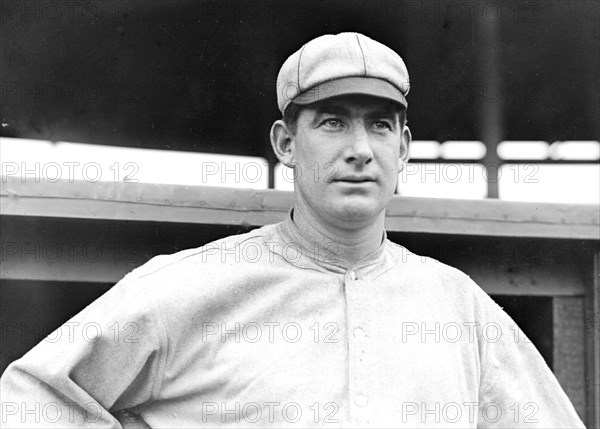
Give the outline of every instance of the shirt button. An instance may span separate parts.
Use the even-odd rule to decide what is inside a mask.
[[[354,271],[350,271],[350,277],[353,281],[356,280],[357,276],[356,277],[356,272]]]
[[[361,339],[365,337],[366,335],[365,331],[362,328],[358,327],[354,329],[354,337],[358,339]]]
[[[365,396],[361,394],[355,397],[355,404],[360,407],[363,407],[367,405],[368,403],[368,398]]]

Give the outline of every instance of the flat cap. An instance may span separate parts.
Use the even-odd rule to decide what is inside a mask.
[[[397,53],[388,47],[362,34],[348,32],[335,35],[323,35],[308,42],[286,60],[280,69],[277,80],[277,98],[279,110],[283,113],[291,102],[304,105],[335,96],[350,94],[364,94],[388,99],[399,103],[407,107],[406,96],[409,90],[409,77],[405,63]]]

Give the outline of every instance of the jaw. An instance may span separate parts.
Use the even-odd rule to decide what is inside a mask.
[[[354,194],[353,196],[348,196],[333,202],[329,208],[330,215],[339,222],[343,222],[349,224],[368,224],[374,221],[381,212],[383,210],[379,207],[379,203],[371,198]]]
[[[388,200],[382,201],[371,192],[363,193],[351,193],[329,192],[317,197],[313,194],[308,197],[302,190],[296,189],[294,193],[294,206],[304,214],[318,222],[336,229],[338,228],[347,229],[356,229],[366,227],[374,223],[384,210]]]

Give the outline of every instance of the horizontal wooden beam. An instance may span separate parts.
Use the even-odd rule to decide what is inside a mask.
[[[115,283],[127,273],[155,255],[173,253],[179,250],[198,247],[213,240],[250,229],[223,225],[183,224],[79,219],[12,216],[1,216],[0,224],[3,233],[0,241],[0,278],[4,280],[20,280],[91,283]],[[585,273],[591,273],[593,260],[590,254],[590,243],[583,245],[578,241],[490,237],[450,236],[390,233],[389,238],[420,255],[426,255],[460,269],[469,275],[488,293],[496,295],[581,296],[585,294]]]
[[[26,264],[16,260],[5,261],[0,267],[0,280],[17,280],[115,284],[126,274],[137,267],[138,258],[132,248],[104,247],[96,245],[85,248],[87,260],[72,261],[52,262],[42,256],[36,263],[30,262]],[[526,281],[516,282],[511,278],[498,276],[496,272],[482,271],[472,265],[462,270],[467,272],[489,295],[531,296],[581,296],[583,287],[577,277],[571,277],[574,272],[562,272],[558,278],[553,276],[553,272],[543,272],[541,268],[522,276]],[[75,252],[82,250],[74,246]]]
[[[96,183],[80,182],[22,182],[16,178],[3,179],[0,191],[0,215],[90,219],[167,222],[198,224],[241,225],[257,226],[281,221],[292,205],[294,195],[287,191],[149,184],[100,182]],[[509,202],[494,200],[466,200],[401,197],[395,196],[388,206],[386,224],[387,231],[508,237],[533,237],[600,240],[600,209],[592,205]]]

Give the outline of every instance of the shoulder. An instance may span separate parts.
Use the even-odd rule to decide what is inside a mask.
[[[401,245],[388,240],[388,249],[397,267],[406,273],[411,275],[433,277],[448,282],[469,283],[473,283],[471,277],[455,267],[446,264],[434,258],[416,253]]]
[[[222,268],[223,264],[232,268],[243,264],[253,257],[257,250],[264,248],[263,244],[275,231],[277,224],[269,224],[246,233],[227,236],[207,243],[200,247],[183,250],[176,253],[156,256],[144,264],[127,274],[124,279],[132,281],[139,280],[150,280],[154,278],[160,278],[166,275],[171,278],[189,275],[191,271],[199,269],[210,270],[212,266]]]
[[[456,299],[469,301],[477,305],[496,307],[495,303],[476,281],[470,275],[455,267],[428,256],[417,254],[399,244],[389,241],[389,250],[396,275],[402,278],[405,284],[409,285],[420,293],[456,300]]]
[[[155,308],[166,317],[170,314],[183,314],[193,309],[198,310],[214,304],[218,307],[235,295],[237,290],[250,280],[268,274],[268,265],[263,262],[267,258],[264,243],[276,224],[262,227],[243,234],[232,235],[207,243],[200,247],[185,250],[172,254],[156,256],[128,274],[115,285],[108,293],[119,301],[127,302],[129,306],[142,307],[148,310]],[[255,257],[258,248],[262,253],[260,261]]]

